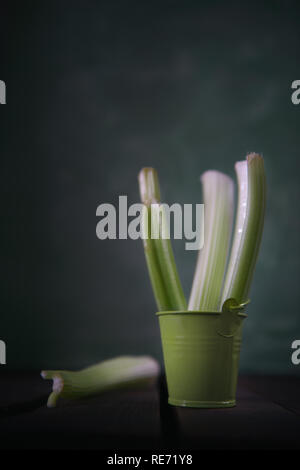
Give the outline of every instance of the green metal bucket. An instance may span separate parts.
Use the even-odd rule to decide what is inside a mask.
[[[238,372],[243,319],[248,316],[240,311],[224,310],[220,312],[174,311],[158,312],[162,343],[169,398],[169,404],[178,406],[206,408],[216,408],[231,407],[236,405],[236,388]]]

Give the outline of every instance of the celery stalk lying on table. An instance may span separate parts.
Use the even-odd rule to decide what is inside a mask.
[[[104,361],[97,364],[78,371],[56,370],[46,370],[41,372],[43,379],[53,379],[53,389],[48,399],[47,407],[55,407],[57,400],[62,398],[73,399],[85,397],[101,393],[106,391],[149,384],[155,381],[158,376],[160,371],[160,367],[157,361],[148,356],[121,356],[116,358]]]

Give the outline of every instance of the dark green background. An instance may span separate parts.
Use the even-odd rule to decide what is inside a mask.
[[[7,346],[7,369],[80,367],[117,354],[149,353],[161,359],[161,348],[154,303],[140,241],[101,241],[96,238],[96,207],[103,202],[116,203],[119,195],[128,195],[129,203],[139,202],[137,174],[142,166],[155,166],[159,172],[164,200],[168,202],[201,203],[200,173],[208,169],[218,169],[234,176],[234,163],[251,151],[261,152],[265,159],[268,183],[268,203],[264,236],[248,309],[241,361],[242,370],[263,373],[283,372],[300,373],[300,368],[291,364],[291,342],[300,338],[299,292],[299,138],[300,107],[291,103],[291,82],[300,78],[299,59],[300,46],[299,1],[244,2],[140,1],[82,1],[1,2],[1,57],[0,78],[7,83],[7,105],[1,107],[0,149],[2,166],[1,175],[2,261],[0,337]],[[184,251],[184,242],[175,242],[176,258],[186,293],[191,285],[196,253]]]

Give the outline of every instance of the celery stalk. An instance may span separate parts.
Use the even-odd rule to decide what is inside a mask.
[[[186,310],[186,302],[176,266],[170,239],[163,237],[168,234],[168,229],[163,208],[160,204],[160,194],[158,178],[156,170],[152,168],[143,168],[139,174],[139,183],[141,199],[145,207],[145,211],[142,218],[142,233],[147,235],[147,238],[143,240],[146,259],[149,273],[158,309],[161,311],[166,310]],[[158,238],[152,238],[151,235],[154,231],[158,233]]]
[[[146,356],[134,357],[136,356],[121,356],[116,358],[104,361],[79,371],[55,370],[42,371],[41,376],[45,379],[53,379],[53,388],[47,403],[47,407],[55,407],[58,399],[74,399],[86,397],[112,390],[132,386],[140,386],[149,384],[155,381],[160,371],[159,364],[153,358]]]
[[[201,178],[203,188],[204,200],[204,247],[199,252],[188,308],[189,310],[212,311],[217,311],[219,307],[221,292],[228,252],[232,227],[234,199],[234,187],[232,179],[228,176],[218,171],[211,170],[204,173]]]
[[[233,273],[236,268],[238,260],[238,255],[241,245],[242,236],[246,220],[248,189],[248,173],[247,160],[236,162],[235,168],[238,186],[238,198],[236,218],[233,241],[231,251],[230,258],[226,274],[220,308],[223,304],[228,298],[228,294],[230,290],[230,284],[232,283]]]
[[[246,162],[237,162],[236,166],[236,170],[238,182],[239,194],[236,223],[232,249],[222,295],[222,304],[229,298],[233,298],[240,304],[246,301],[250,288],[261,241],[263,229],[266,200],[266,184],[263,158],[259,154],[252,153],[247,156]]]
[[[151,238],[151,209],[145,206],[143,212],[141,225],[142,223],[143,242],[146,261],[152,287],[158,310],[161,311],[171,310],[172,308],[167,292],[165,285],[157,256],[155,249],[154,242]]]

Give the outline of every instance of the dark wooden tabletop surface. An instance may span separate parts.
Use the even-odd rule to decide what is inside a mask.
[[[5,449],[44,449],[220,449],[300,449],[300,377],[284,376],[240,376],[237,395],[238,403],[236,407],[228,409],[191,409],[168,406],[167,395],[164,377],[161,377],[156,385],[142,390],[126,390],[107,393],[100,396],[74,402],[70,402],[53,409],[46,408],[46,401],[52,383],[41,380],[38,373],[15,373],[1,372],[0,401],[0,448]]]

